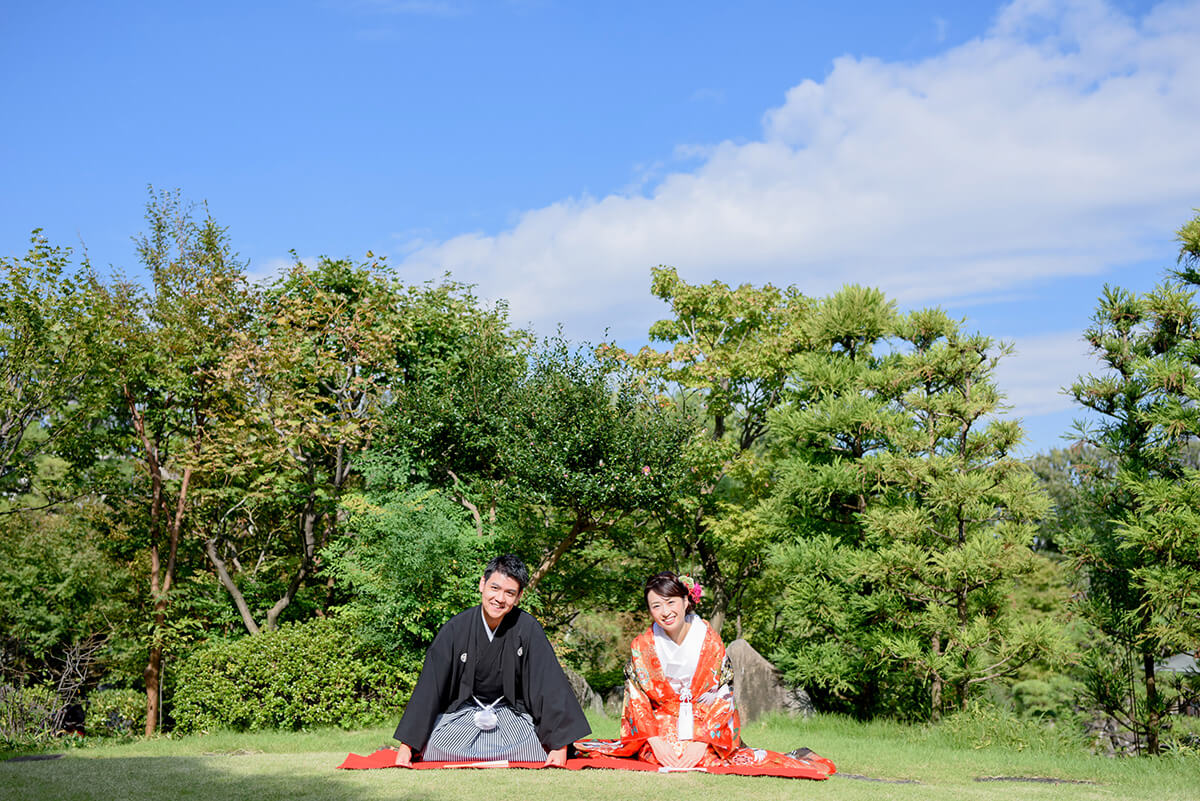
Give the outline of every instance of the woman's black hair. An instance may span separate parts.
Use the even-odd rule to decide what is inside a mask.
[[[690,595],[687,587],[679,579],[675,573],[669,571],[665,571],[656,574],[647,579],[644,585],[644,597],[648,603],[648,594],[652,591],[665,598],[670,597],[681,597],[685,599],[686,603],[685,613],[692,613],[695,608],[695,603]]]

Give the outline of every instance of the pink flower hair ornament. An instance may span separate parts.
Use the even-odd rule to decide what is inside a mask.
[[[699,601],[703,594],[703,586],[697,582],[689,575],[681,575],[677,578],[686,588],[689,596],[694,603]]]

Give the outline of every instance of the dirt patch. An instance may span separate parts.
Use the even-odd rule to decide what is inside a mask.
[[[918,780],[904,779],[889,779],[865,776],[865,775],[843,773],[839,772],[832,775],[831,778],[841,778],[881,783],[900,784],[920,784]]]
[[[1014,782],[1033,783],[1097,785],[1097,782],[1089,780],[1076,780],[1051,777],[1030,777],[1008,776],[986,776],[984,777],[975,777],[974,781],[979,782]]]
[[[17,762],[40,761],[58,759],[65,756],[59,752],[54,754],[35,754],[18,756],[7,759],[6,762]]]

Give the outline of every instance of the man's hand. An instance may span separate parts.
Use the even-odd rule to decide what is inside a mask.
[[[567,759],[567,746],[548,752],[544,766],[564,767]]]
[[[412,767],[412,753],[411,749],[407,744],[401,743],[397,751],[395,762],[395,766]]]

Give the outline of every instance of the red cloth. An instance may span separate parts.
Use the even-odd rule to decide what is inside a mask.
[[[789,778],[826,779],[829,775],[817,769],[768,764],[718,766],[691,769],[695,772],[705,772],[713,774],[751,776],[769,776]],[[656,772],[661,770],[658,766],[637,759],[596,756],[598,757],[567,759],[566,769],[600,768]],[[493,767],[540,769],[547,766],[539,762],[427,762],[417,761],[412,764],[412,769],[479,769]],[[350,753],[338,769],[374,769],[395,767],[396,751],[384,748],[366,756]]]

